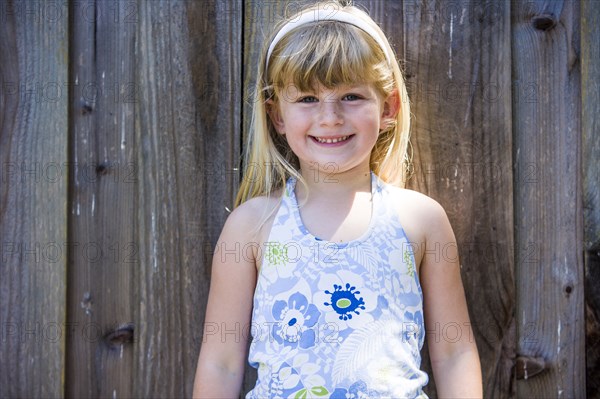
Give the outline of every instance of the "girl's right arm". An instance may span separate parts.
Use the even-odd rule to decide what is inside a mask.
[[[234,398],[239,396],[244,373],[245,358],[247,351],[249,328],[253,303],[253,297],[256,281],[256,253],[251,250],[257,246],[253,242],[254,238],[251,232],[256,228],[255,211],[244,204],[232,211],[226,222],[216,247],[213,257],[210,289],[204,326],[203,337],[194,384],[193,398]]]

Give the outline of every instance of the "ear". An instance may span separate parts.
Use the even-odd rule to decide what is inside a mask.
[[[381,115],[380,124],[382,130],[384,130],[391,126],[395,125],[397,116],[400,111],[400,97],[397,89],[395,89],[385,100],[383,104],[383,110]]]
[[[272,99],[268,99],[265,104],[267,112],[275,128],[279,134],[285,134],[285,124],[280,112],[279,107]]]

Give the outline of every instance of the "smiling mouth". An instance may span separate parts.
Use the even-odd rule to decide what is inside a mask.
[[[326,144],[330,144],[342,142],[347,140],[353,135],[346,135],[348,136],[344,136],[335,138],[323,138],[312,136],[317,142]]]

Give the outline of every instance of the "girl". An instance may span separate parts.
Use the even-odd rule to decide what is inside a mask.
[[[420,368],[420,353],[427,325],[429,352],[439,397],[480,397],[482,393],[480,364],[470,325],[461,279],[455,238],[445,213],[439,204],[424,195],[404,189],[410,112],[403,78],[392,49],[382,31],[367,14],[350,5],[319,3],[282,22],[266,45],[260,62],[257,95],[244,176],[233,213],[226,222],[215,251],[203,339],[194,386],[194,397],[238,397],[240,390],[250,334],[249,363],[258,370],[258,381],[246,398],[305,397],[336,398],[421,397],[429,378]]]

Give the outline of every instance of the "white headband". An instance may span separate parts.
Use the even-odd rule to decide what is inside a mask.
[[[299,26],[314,22],[326,20],[337,21],[353,25],[364,31],[376,40],[386,57],[388,64],[391,64],[391,58],[384,41],[375,29],[371,26],[363,19],[356,15],[343,10],[334,11],[323,9],[319,9],[307,11],[301,14],[299,18],[284,25],[279,31],[271,43],[268,50],[266,62],[266,66],[268,69],[268,64],[273,50],[279,41],[288,33]]]

